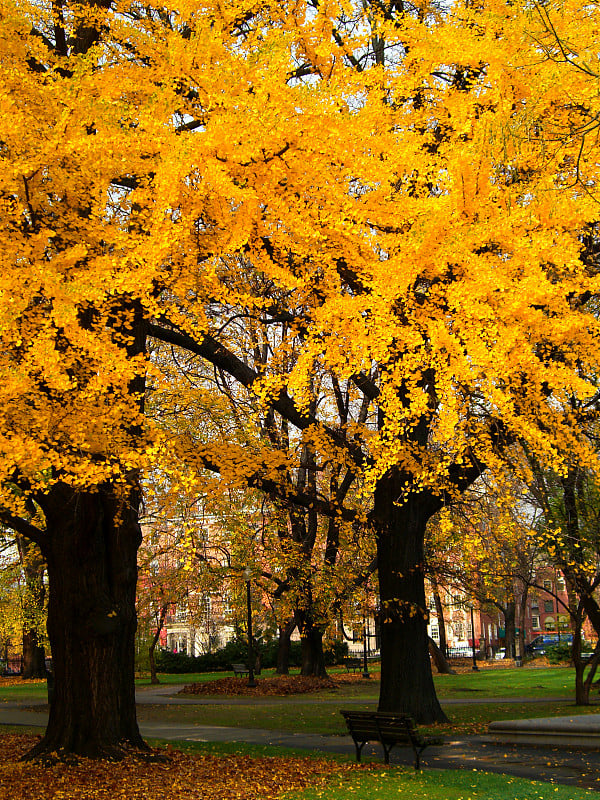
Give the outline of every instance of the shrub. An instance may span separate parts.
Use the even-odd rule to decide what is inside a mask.
[[[180,653],[173,653],[165,649],[157,649],[155,658],[158,671],[168,673],[186,673],[199,672],[230,671],[232,663],[247,663],[248,655],[248,646],[246,638],[234,638],[228,642],[221,648],[210,653],[206,653],[195,657]],[[276,668],[277,660],[278,643],[276,639],[265,642],[259,638],[255,643],[255,653],[259,653],[262,668]],[[336,642],[328,642],[324,654],[326,666],[342,663],[348,652],[348,646],[346,642]],[[301,662],[301,642],[293,641],[290,646],[289,666],[299,666]]]
[[[181,653],[174,653],[166,649],[157,649],[155,656],[155,660],[157,671],[167,673],[189,673],[199,671],[196,666],[194,657]]]
[[[550,663],[554,664],[571,661],[571,655],[572,645],[566,642],[562,643],[546,648],[545,654]]]

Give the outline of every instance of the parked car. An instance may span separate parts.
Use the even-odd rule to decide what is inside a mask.
[[[573,641],[573,634],[561,634],[559,639],[558,633],[551,634],[543,634],[536,637],[525,647],[526,654],[532,656],[540,656],[545,655],[547,649],[562,644],[572,645]]]

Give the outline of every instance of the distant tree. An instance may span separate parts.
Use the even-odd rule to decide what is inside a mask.
[[[600,490],[595,473],[572,461],[562,474],[541,470],[534,458],[530,485],[533,502],[537,503],[543,516],[539,528],[539,537],[548,561],[562,573],[565,579],[569,600],[563,611],[568,616],[574,631],[572,658],[575,669],[575,691],[577,705],[588,705],[590,692],[600,660],[600,644],[590,657],[583,657],[583,623],[587,617],[600,643],[600,606],[597,595],[600,584]],[[557,604],[562,602],[556,593]]]

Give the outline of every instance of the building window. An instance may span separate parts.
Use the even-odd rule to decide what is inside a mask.
[[[551,631],[555,630],[555,621],[553,617],[547,617],[544,622],[545,631],[546,630],[550,630]]]
[[[535,630],[539,630],[541,629],[540,624],[540,619],[539,615],[532,615],[531,619],[532,621],[532,629]]]
[[[566,587],[564,578],[560,577],[557,580],[557,590],[562,591],[564,591]]]
[[[458,622],[453,624],[453,630],[454,634],[457,639],[461,640],[465,638],[465,633],[464,626],[462,622]]]
[[[569,630],[569,615],[565,614],[558,614],[558,624],[560,630]]]
[[[544,590],[551,592],[552,590],[552,581],[547,579],[543,581],[543,584]]]
[[[554,610],[554,601],[552,600],[548,600],[544,601],[544,612],[547,613],[552,613]]]
[[[537,598],[533,598],[531,601],[531,607],[532,611],[535,610],[539,609],[539,599]]]
[[[432,623],[430,626],[430,634],[432,639],[439,643],[440,638],[439,631],[439,627],[437,623]]]

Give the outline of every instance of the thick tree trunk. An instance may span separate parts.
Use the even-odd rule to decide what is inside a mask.
[[[410,496],[400,505],[395,502],[401,495],[402,487],[392,480],[380,479],[376,488],[372,518],[376,529],[382,624],[381,629],[381,677],[379,710],[408,713],[420,724],[448,721],[436,696],[429,655],[424,580],[424,540],[426,524],[439,505],[435,499],[423,494]]]
[[[289,664],[291,640],[291,636],[296,626],[296,622],[294,618],[290,618],[284,625],[279,627],[279,632],[277,656],[276,673],[281,675],[285,675],[289,674]]]
[[[134,672],[134,639],[136,627],[135,601],[137,570],[136,555],[142,537],[137,518],[139,499],[136,489],[117,499],[110,486],[101,485],[96,492],[77,492],[59,483],[44,500],[48,542],[45,552],[49,577],[48,631],[53,655],[54,689],[48,726],[44,737],[26,757],[59,757],[71,754],[92,757],[119,757],[129,748],[148,749],[140,736],[136,720]]]
[[[301,676],[327,677],[323,648],[323,631],[322,627],[314,623],[309,611],[301,610],[296,610],[295,615],[296,623],[300,632],[301,642]]]

